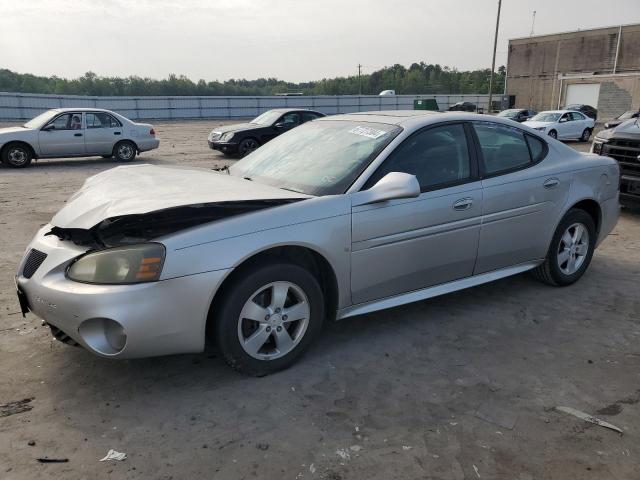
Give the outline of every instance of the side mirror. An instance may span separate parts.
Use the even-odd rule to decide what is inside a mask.
[[[274,128],[279,129],[284,129],[285,127],[284,123],[283,122],[279,122],[275,124],[274,123]]]
[[[52,131],[54,128],[55,127],[51,124],[47,125],[42,128],[42,131]]]
[[[415,176],[406,173],[398,172],[390,172],[377,182],[374,186],[367,190],[357,192],[352,195],[352,206],[357,206],[383,202],[388,200],[408,198],[417,198],[421,193],[420,186]]]

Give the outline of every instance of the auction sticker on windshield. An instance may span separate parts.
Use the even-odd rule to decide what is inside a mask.
[[[369,138],[376,139],[380,137],[386,133],[385,131],[372,128],[368,127],[359,126],[350,130],[349,132],[358,135],[364,136]]]

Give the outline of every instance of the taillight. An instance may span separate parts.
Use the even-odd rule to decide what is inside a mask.
[[[149,132],[149,134],[155,136],[155,131],[152,127]]]

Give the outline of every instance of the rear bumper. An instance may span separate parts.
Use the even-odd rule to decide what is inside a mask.
[[[142,140],[138,139],[136,142],[139,151],[142,152],[151,150],[156,149],[159,147],[159,140],[155,138],[151,138],[153,139],[146,139]]]
[[[213,142],[208,139],[208,144],[210,149],[216,150],[225,153],[237,153],[238,149],[238,144],[229,142]]]

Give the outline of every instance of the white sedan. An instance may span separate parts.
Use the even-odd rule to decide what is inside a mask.
[[[124,162],[133,160],[137,153],[154,149],[159,146],[159,140],[155,138],[155,132],[152,125],[133,122],[119,114],[107,110],[84,108],[60,108],[46,111],[21,126],[0,129],[0,157],[5,165],[16,168],[28,167],[33,159],[48,158],[99,156],[106,158],[114,157],[116,160]]]
[[[575,139],[585,142],[589,140],[595,125],[595,121],[580,112],[568,110],[556,110],[554,111],[544,111],[539,113],[523,124],[542,132],[546,133],[553,138],[562,140]]]

